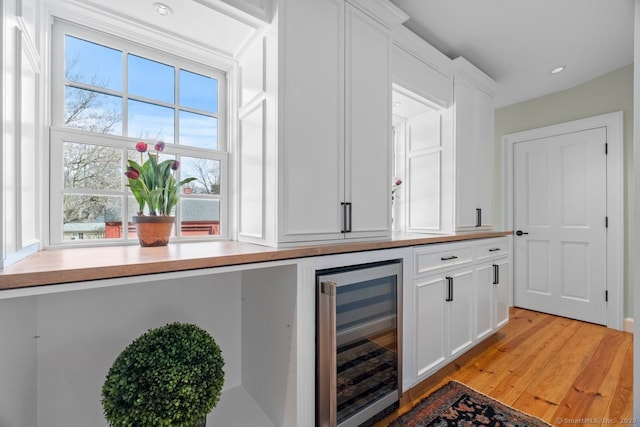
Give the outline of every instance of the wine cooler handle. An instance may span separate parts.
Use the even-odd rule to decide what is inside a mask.
[[[337,286],[335,282],[321,282],[321,292],[329,298],[328,323],[329,331],[334,331],[331,335],[329,348],[326,355],[328,357],[330,377],[329,378],[329,426],[337,426],[337,352],[336,333],[337,329],[336,318],[336,298]]]

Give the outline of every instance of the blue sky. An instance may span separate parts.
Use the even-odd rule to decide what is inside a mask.
[[[65,45],[65,59],[71,80],[123,93],[126,85],[129,95],[174,104],[175,69],[171,66],[140,57],[130,53],[125,56],[121,51],[86,41],[70,36],[66,36]],[[174,114],[172,108],[151,103],[129,100],[128,105],[128,136],[136,138],[160,139],[174,144]],[[211,113],[217,113],[218,86],[216,80],[181,68],[178,73],[179,84],[178,103],[179,107],[185,107]],[[206,115],[180,110],[179,117],[180,129],[179,140],[180,144],[212,149],[217,149],[217,119]],[[120,97],[104,96],[105,104],[111,108],[121,109]],[[126,59],[128,70],[128,84],[123,81],[123,63]],[[114,126],[114,133],[122,134],[121,126]]]

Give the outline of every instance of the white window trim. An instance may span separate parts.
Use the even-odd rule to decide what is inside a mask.
[[[172,238],[173,242],[201,240],[226,240],[230,238],[231,229],[229,211],[232,204],[229,191],[231,174],[229,156],[229,126],[232,108],[229,99],[230,76],[225,67],[235,71],[235,62],[220,61],[221,68],[170,52],[166,53],[138,42],[135,37],[130,41],[125,39],[116,31],[112,34],[86,28],[82,23],[74,24],[63,18],[58,18],[51,14],[52,29],[50,39],[51,45],[47,84],[51,94],[49,106],[51,114],[45,152],[49,152],[49,161],[45,166],[45,176],[51,178],[51,182],[62,182],[62,169],[54,171],[50,169],[52,164],[61,164],[63,154],[62,141],[67,136],[82,135],[83,141],[123,148],[123,142],[128,144],[128,149],[134,146],[136,139],[118,136],[95,134],[79,130],[63,128],[64,112],[64,84],[59,83],[64,80],[64,52],[58,52],[65,34],[89,40],[127,52],[131,52],[162,63],[178,66],[189,71],[218,78],[218,151],[206,150],[193,147],[179,146],[181,155],[220,161],[220,195],[216,198],[220,199],[220,235],[208,237],[178,237],[175,232]],[[58,248],[92,246],[109,246],[139,243],[134,239],[117,239],[89,240],[81,243],[62,240],[62,218],[55,218],[54,212],[61,212],[62,197],[52,198],[54,190],[45,179],[47,215],[45,217],[45,246]],[[167,144],[167,154],[175,154],[174,144]],[[179,216],[176,223],[180,223]],[[59,190],[64,190],[60,185]]]

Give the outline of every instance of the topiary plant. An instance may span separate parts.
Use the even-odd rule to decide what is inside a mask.
[[[207,415],[218,403],[224,381],[223,360],[220,349],[213,338],[204,330],[193,324],[172,323],[158,328],[149,330],[126,347],[114,362],[108,373],[102,389],[102,403],[106,420],[114,427],[193,427],[204,421]]]

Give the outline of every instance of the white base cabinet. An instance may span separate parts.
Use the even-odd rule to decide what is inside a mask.
[[[479,263],[476,267],[475,296],[475,311],[476,315],[475,334],[475,340],[482,340],[508,322],[510,270],[509,250],[507,238],[491,239],[478,245],[476,249],[476,258]]]
[[[404,335],[405,347],[415,351],[405,353],[404,364],[409,373],[403,377],[407,383],[402,386],[405,390],[423,380],[450,361],[461,355],[502,327],[508,322],[510,272],[509,247],[508,237],[491,239],[482,239],[474,242],[452,243],[414,247],[413,267],[414,273],[411,290],[413,305],[405,311],[410,314],[405,319],[405,330],[412,331],[412,335]]]

